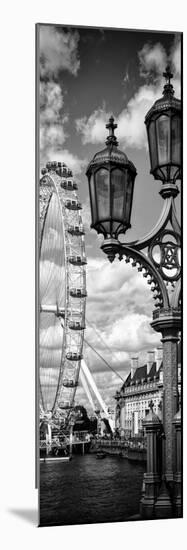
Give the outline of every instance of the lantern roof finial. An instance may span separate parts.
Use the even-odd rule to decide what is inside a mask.
[[[167,83],[170,84],[170,81],[173,77],[173,75],[170,70],[170,66],[168,65],[166,68],[165,72],[163,72],[163,76],[165,77]]]
[[[156,117],[160,114],[172,109],[172,112],[179,114],[181,111],[181,101],[176,98],[174,89],[170,79],[174,78],[170,68],[169,64],[163,74],[166,80],[163,91],[162,97],[155,101],[153,105],[149,110],[145,117],[145,122],[146,126]]]
[[[163,76],[165,77],[166,81],[166,83],[164,87],[163,94],[164,96],[169,95],[174,95],[174,91],[173,86],[170,81],[173,77],[173,75],[170,69],[170,68],[169,64],[166,68],[165,72],[163,72]]]
[[[86,173],[87,175],[99,168],[105,166],[109,168],[113,166],[120,168],[120,169],[127,168],[132,172],[135,178],[136,173],[136,169],[134,165],[128,158],[124,151],[121,151],[118,147],[118,142],[116,136],[114,135],[114,131],[117,127],[117,124],[114,123],[114,118],[112,115],[105,127],[109,130],[109,135],[107,136],[106,143],[106,147],[100,151],[97,152],[89,164]]]
[[[106,128],[109,129],[109,135],[107,136],[106,143],[107,147],[109,145],[113,145],[118,146],[118,142],[116,136],[114,135],[114,131],[117,127],[118,125],[114,123],[114,118],[112,115],[109,119],[109,121],[106,125]]]

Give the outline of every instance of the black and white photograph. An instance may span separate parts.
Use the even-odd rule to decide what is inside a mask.
[[[155,520],[183,517],[182,414],[183,409],[182,364],[181,218],[182,212],[181,188],[182,174],[182,42],[182,32],[100,27],[37,23],[36,28],[36,76],[37,192],[37,271],[38,277],[37,310],[38,340],[37,351],[37,481],[39,492],[39,527]]]

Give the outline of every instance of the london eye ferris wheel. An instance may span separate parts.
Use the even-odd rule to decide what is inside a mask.
[[[84,231],[81,214],[81,205],[77,196],[77,184],[74,180],[72,173],[64,163],[49,162],[42,171],[42,176],[40,182],[40,328],[40,364],[39,368],[40,402],[41,416],[48,415],[52,417],[56,415],[65,420],[73,406],[76,389],[78,381],[82,355],[85,320],[86,282],[86,263],[84,236]]]

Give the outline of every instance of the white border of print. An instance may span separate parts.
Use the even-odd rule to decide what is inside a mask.
[[[35,88],[35,23],[39,22],[146,29],[184,31],[184,69],[186,57],[185,3],[179,0],[174,10],[170,2],[157,1],[154,5],[148,0],[129,2],[118,0],[117,6],[113,2],[95,0],[94,3],[72,0],[68,2],[41,0],[31,3],[18,0],[4,3],[1,34],[2,43],[1,80],[3,127],[1,122],[1,151],[3,145],[3,153],[1,157],[1,169],[5,171],[1,179],[1,277],[1,374],[2,380],[1,408],[3,415],[1,422],[1,490],[2,526],[1,530],[4,547],[8,549],[17,544],[20,550],[43,547],[47,550],[59,545],[69,549],[77,548],[95,550],[104,547],[110,550],[119,545],[143,550],[147,544],[153,549],[166,547],[173,549],[185,539],[185,519],[149,522],[90,525],[69,527],[36,528],[37,520],[37,493],[34,489],[35,446],[34,401],[35,389],[34,374],[34,242],[35,222],[34,218],[35,198],[35,167],[35,110],[34,106]],[[186,74],[184,74],[184,100],[186,96]],[[184,453],[184,466],[186,462],[186,439],[185,437]],[[184,105],[184,122],[186,119],[186,105]],[[184,402],[184,418],[186,418],[186,406]],[[185,472],[184,487],[186,486],[186,470]],[[186,192],[184,188],[184,205]],[[186,378],[184,373],[184,388]]]

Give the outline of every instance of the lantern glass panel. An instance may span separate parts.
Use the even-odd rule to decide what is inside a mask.
[[[113,235],[115,235],[120,225],[120,222],[118,221],[112,221],[111,231]]]
[[[97,220],[97,210],[95,194],[95,186],[93,176],[91,176],[89,184],[90,186],[90,190],[91,206],[92,220],[92,224],[94,224]]]
[[[170,118],[166,115],[161,115],[156,121],[157,142],[158,152],[158,164],[160,165],[164,165],[170,162]]]
[[[103,168],[101,168],[95,173],[96,191],[97,200],[98,212],[98,219],[100,220],[109,218],[110,214],[110,203],[109,182],[109,171]]]
[[[101,222],[100,226],[102,229],[101,233],[102,231],[103,233],[103,229],[106,235],[108,234],[109,236],[111,232],[111,221],[109,220],[107,221]]]
[[[176,163],[178,165],[182,164],[181,163],[181,121],[178,115],[174,116],[173,116],[171,124],[172,145],[172,163]]]
[[[175,179],[176,173],[178,172],[178,168],[175,166],[170,166],[170,178],[171,180]]]
[[[150,123],[148,131],[149,139],[150,156],[151,164],[151,168],[153,171],[156,167],[158,163],[157,154],[156,142],[155,127],[155,122],[154,120],[150,122]]]
[[[111,213],[112,219],[118,219],[122,220],[123,218],[123,211],[124,199],[126,180],[126,173],[119,169],[114,169],[111,173]]]
[[[124,220],[128,225],[130,222],[130,218],[132,201],[133,189],[133,183],[132,178],[130,174],[128,174],[126,186],[126,190],[124,204]]]

